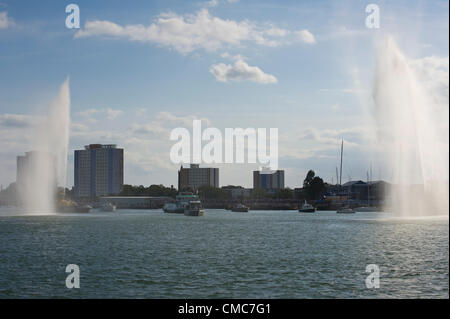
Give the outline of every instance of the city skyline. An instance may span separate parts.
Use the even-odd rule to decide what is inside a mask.
[[[15,156],[33,148],[31,144],[33,128],[42,118],[41,112],[55,95],[61,82],[69,75],[72,106],[67,187],[73,186],[74,150],[81,146],[94,143],[117,144],[126,149],[124,184],[153,184],[176,185],[178,166],[169,162],[170,130],[180,126],[190,128],[193,119],[202,119],[206,127],[279,127],[279,165],[286,173],[286,187],[297,188],[311,168],[327,182],[332,182],[339,159],[340,140],[344,139],[346,148],[342,181],[364,179],[372,162],[374,179],[390,180],[389,172],[380,163],[380,152],[372,149],[376,142],[376,133],[372,124],[371,96],[374,56],[377,39],[391,32],[419,72],[423,70],[424,81],[433,78],[437,89],[448,99],[448,2],[380,3],[381,30],[368,30],[364,24],[366,3],[342,2],[313,2],[281,4],[274,2],[235,1],[193,2],[170,1],[140,2],[125,4],[115,1],[99,2],[77,1],[81,11],[81,30],[70,30],[64,27],[65,5],[43,4],[32,11],[22,10],[26,4],[2,0],[0,7],[0,69],[5,71],[0,76],[0,159],[1,170],[0,183],[6,186],[15,180]],[[220,186],[235,184],[251,188],[252,182],[251,172],[258,167],[248,164],[212,164],[221,170]],[[179,24],[190,32],[178,33],[169,27]],[[204,24],[218,31],[213,34],[200,30]],[[150,30],[148,36],[141,30]],[[127,15],[122,14],[126,6]]]

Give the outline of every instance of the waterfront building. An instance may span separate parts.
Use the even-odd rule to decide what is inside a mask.
[[[113,145],[92,144],[85,146],[85,150],[75,150],[74,155],[74,197],[93,197],[119,194],[123,186],[123,168],[124,150]]]
[[[230,194],[231,199],[235,200],[239,200],[246,199],[250,198],[252,191],[253,190],[248,188],[244,188],[241,186],[225,186],[221,188],[226,191],[226,192]]]
[[[178,187],[179,191],[190,188],[191,190],[195,190],[202,186],[209,186],[217,188],[219,187],[219,168],[200,168],[198,164],[190,164],[190,168],[183,168],[183,165],[178,172]]]
[[[253,171],[253,188],[255,189],[259,188],[267,190],[274,190],[281,189],[285,188],[284,183],[284,170],[271,171],[267,171],[263,170],[261,171]]]

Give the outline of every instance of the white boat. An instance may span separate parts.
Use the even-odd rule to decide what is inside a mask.
[[[204,212],[200,201],[190,201],[188,205],[185,209],[184,211],[184,215],[189,216],[203,216]]]
[[[104,204],[100,206],[100,210],[104,212],[114,212],[116,210],[116,206],[111,203],[107,202],[109,203],[104,203]]]
[[[356,211],[349,207],[346,207],[342,208],[336,211],[337,214],[354,214],[355,212]]]
[[[312,213],[314,213],[316,210],[316,208],[310,204],[307,203],[306,200],[305,200],[302,206],[299,210],[299,212]]]

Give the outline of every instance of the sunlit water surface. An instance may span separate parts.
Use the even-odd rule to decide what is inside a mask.
[[[234,213],[222,210],[206,210],[204,217],[188,217],[181,215],[165,214],[158,210],[121,210],[114,213],[91,212],[85,215],[66,214],[56,215],[27,215],[12,208],[0,210],[0,298],[199,298],[449,298],[449,229],[448,218],[435,217],[422,219],[396,219],[385,213],[359,213],[352,215],[338,215],[333,212],[319,212],[315,214],[303,214],[292,211],[252,211],[248,213]],[[67,289],[65,267],[69,264],[79,264],[81,275],[81,289]],[[365,271],[368,264],[377,264],[381,271],[380,289],[366,289],[365,280],[368,275]]]

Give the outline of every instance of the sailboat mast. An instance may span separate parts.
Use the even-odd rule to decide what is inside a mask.
[[[342,185],[342,169],[343,153],[343,141],[342,139],[341,147],[341,151],[340,166],[340,175],[339,184]]]

